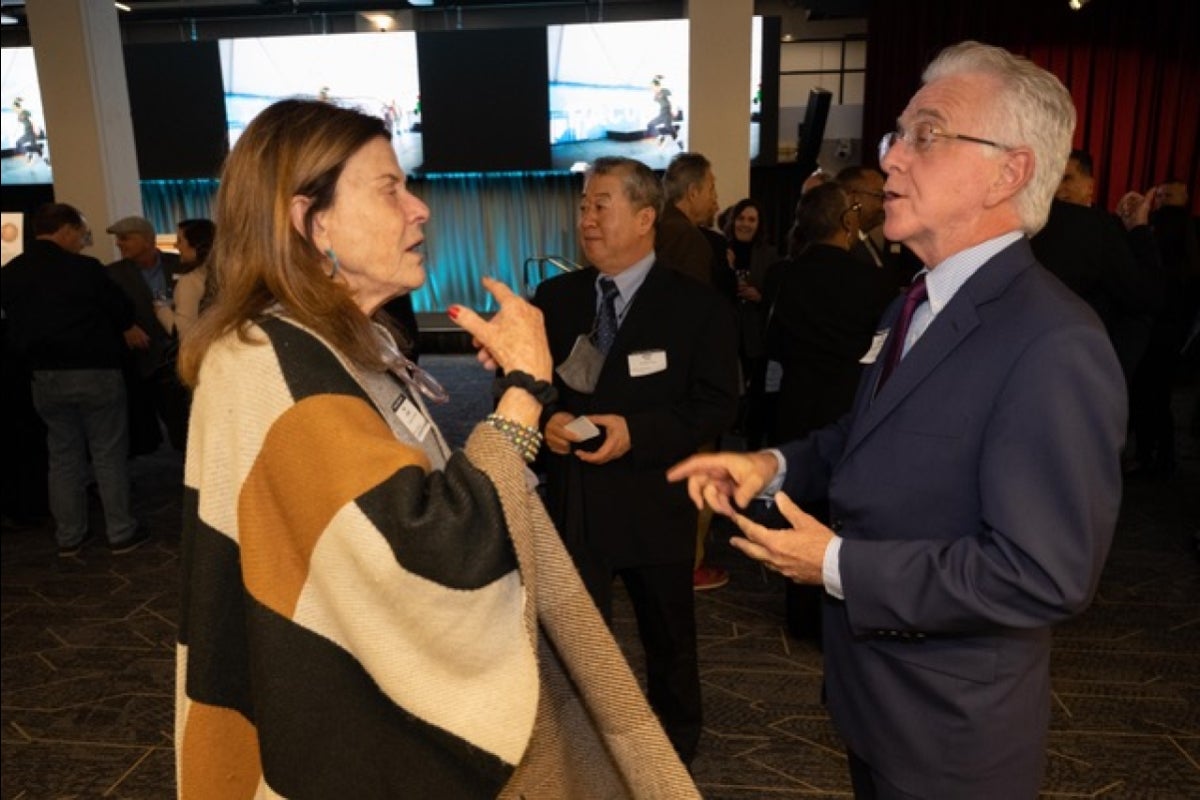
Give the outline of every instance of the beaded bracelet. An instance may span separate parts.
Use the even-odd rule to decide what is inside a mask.
[[[527,462],[534,462],[543,443],[543,436],[537,428],[519,423],[493,413],[486,416],[485,421],[508,439]]]

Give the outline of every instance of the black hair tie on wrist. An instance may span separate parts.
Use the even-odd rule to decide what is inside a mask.
[[[558,391],[551,383],[535,379],[532,375],[520,370],[508,371],[504,376],[496,378],[493,383],[493,395],[497,398],[501,397],[508,388],[515,387],[525,390],[530,394],[543,406],[551,405],[558,400]]]

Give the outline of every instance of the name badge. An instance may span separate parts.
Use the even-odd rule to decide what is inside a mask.
[[[642,377],[667,370],[667,355],[665,350],[653,350],[633,353],[628,356],[629,373],[631,378]]]
[[[430,421],[424,417],[417,405],[406,397],[401,396],[393,406],[393,410],[397,418],[414,437],[418,441],[423,441],[431,426]]]
[[[859,364],[873,364],[877,359],[888,336],[888,331],[880,331],[875,334],[867,352],[859,360]]]

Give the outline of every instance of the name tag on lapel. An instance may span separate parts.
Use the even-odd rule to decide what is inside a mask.
[[[415,403],[402,396],[393,405],[393,410],[396,416],[417,441],[423,441],[431,426],[430,421],[425,418]]]
[[[666,350],[651,350],[633,353],[628,356],[629,373],[632,378],[641,377],[665,371],[668,365]]]
[[[880,331],[875,334],[867,352],[859,360],[859,364],[873,364],[877,359],[888,336],[889,331]]]

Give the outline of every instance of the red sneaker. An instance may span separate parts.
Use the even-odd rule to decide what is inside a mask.
[[[722,568],[701,564],[693,573],[693,589],[699,591],[716,589],[725,586],[729,581],[728,571]]]

